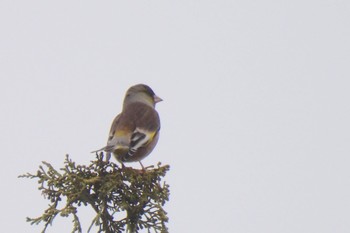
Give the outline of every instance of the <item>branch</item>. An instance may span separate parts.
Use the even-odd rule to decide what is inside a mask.
[[[43,162],[36,174],[27,173],[18,177],[25,178],[38,179],[39,189],[42,193],[44,197],[50,201],[49,206],[42,215],[36,218],[27,218],[27,221],[33,224],[45,223],[42,233],[45,233],[48,226],[52,224],[56,216],[66,217],[73,216],[73,224],[72,233],[81,233],[82,230],[78,215],[78,209],[81,205],[90,206],[96,213],[88,230],[89,233],[93,225],[98,226],[98,232],[113,233],[115,232],[120,233],[125,232],[126,228],[129,232],[136,233],[141,229],[146,228],[148,232],[161,233],[167,233],[168,230],[165,224],[168,220],[167,215],[163,207],[169,197],[169,186],[161,180],[169,169],[168,165],[163,166],[159,163],[155,169],[138,170],[130,168],[121,168],[111,162],[107,162],[103,160],[104,154],[96,154],[96,160],[92,161],[90,165],[77,165],[67,155],[64,163],[64,167],[57,170],[49,163]],[[59,205],[64,206],[59,209]]]

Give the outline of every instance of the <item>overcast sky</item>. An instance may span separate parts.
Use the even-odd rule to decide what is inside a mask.
[[[214,232],[235,233],[350,233],[350,103],[350,2],[345,0],[243,1],[196,1],[192,0],[160,1],[86,1],[2,0],[0,4],[0,139],[2,148],[1,189],[2,210],[0,214],[2,232],[39,233],[44,225],[32,226],[25,221],[25,216],[38,217],[48,204],[37,189],[36,181],[16,178],[19,174],[36,171],[43,159],[60,168],[67,153],[78,163],[87,164],[95,157],[89,152],[105,145],[111,121],[120,111],[125,92],[129,86],[139,83],[149,84],[164,101],[157,105],[162,124],[159,143],[153,153],[143,161],[144,165],[152,165],[159,161],[172,167],[166,178],[171,187],[171,198],[165,208],[170,218],[169,229],[171,233],[210,233]],[[47,233],[71,232],[71,219],[58,219]],[[86,232],[93,213],[87,207],[79,211],[84,221],[83,231]],[[138,168],[139,164],[129,164]]]

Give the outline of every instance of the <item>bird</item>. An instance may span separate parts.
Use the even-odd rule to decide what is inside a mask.
[[[139,162],[143,170],[145,169],[141,161],[153,151],[159,139],[160,123],[160,118],[158,113],[155,108],[156,104],[164,100],[158,97],[150,87],[144,84],[138,84],[131,87],[127,91],[123,103],[122,112],[115,117],[112,123],[107,141],[107,145],[99,150],[92,152],[105,151],[107,154],[107,161],[111,156],[112,153],[117,161],[121,163],[122,167],[125,167],[124,163],[129,162]]]

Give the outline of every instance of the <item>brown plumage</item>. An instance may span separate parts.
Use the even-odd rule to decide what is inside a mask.
[[[123,105],[123,110],[114,120],[111,127],[107,144],[107,146],[101,149],[108,153],[112,153],[118,161],[122,163],[139,161],[142,167],[144,167],[140,161],[150,154],[156,145],[159,139],[160,121],[159,116],[155,108],[155,104],[163,100],[154,94],[152,89],[146,85],[142,84],[138,84],[129,88],[126,93]]]

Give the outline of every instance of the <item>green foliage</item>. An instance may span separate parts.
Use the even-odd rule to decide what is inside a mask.
[[[126,230],[133,233],[145,228],[149,233],[153,232],[158,233],[167,233],[168,230],[165,224],[168,220],[167,215],[163,207],[169,196],[169,186],[161,180],[169,169],[168,165],[163,166],[159,163],[156,168],[140,170],[125,167],[121,168],[114,163],[103,160],[104,154],[96,154],[96,160],[92,161],[89,166],[81,165],[77,165],[67,155],[64,163],[64,167],[56,171],[50,163],[44,162],[35,175],[28,173],[19,177],[38,179],[39,188],[46,199],[50,201],[49,206],[40,217],[34,218],[27,218],[27,221],[33,224],[45,223],[42,233],[46,231],[47,227],[52,224],[57,215],[64,217],[73,216],[73,226],[72,233],[82,233],[82,228],[78,216],[78,207],[82,205],[92,207],[96,213],[88,231],[89,233],[93,225],[97,226],[98,232],[115,233],[120,233]]]

